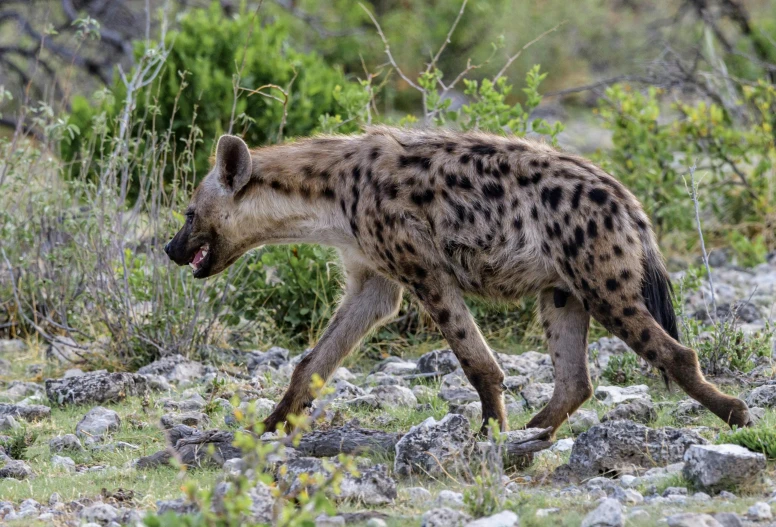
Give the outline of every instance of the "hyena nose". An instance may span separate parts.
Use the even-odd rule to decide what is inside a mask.
[[[165,244],[164,249],[165,252],[168,256],[169,258],[170,254],[170,248],[171,242],[167,242],[169,243]]]

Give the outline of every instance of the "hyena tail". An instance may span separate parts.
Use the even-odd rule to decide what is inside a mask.
[[[646,306],[649,312],[658,324],[675,340],[679,342],[678,326],[675,312],[673,306],[673,287],[666,269],[663,258],[658,249],[657,243],[649,233],[643,241],[644,250],[642,295]],[[670,380],[666,372],[662,372],[663,380],[667,389],[670,389]]]
[[[654,240],[643,240],[644,252],[644,270],[642,290],[642,295],[646,306],[651,315],[668,334],[677,341],[679,341],[677,320],[673,305],[673,288],[662,257]]]

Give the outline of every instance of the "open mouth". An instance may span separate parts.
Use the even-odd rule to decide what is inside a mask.
[[[207,262],[207,258],[209,253],[209,244],[205,244],[199,248],[188,265],[192,268],[194,276],[199,271],[204,268]]]

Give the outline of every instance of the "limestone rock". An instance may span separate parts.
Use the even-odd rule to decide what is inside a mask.
[[[456,465],[465,461],[475,445],[469,422],[463,415],[449,414],[438,422],[432,416],[422,423],[411,428],[409,432],[400,439],[395,448],[395,454],[394,471],[397,475],[406,476],[413,474],[427,474],[431,476],[436,476],[444,474],[444,470],[451,471],[456,471]]]
[[[766,466],[766,460],[763,454],[753,452],[739,445],[724,444],[720,445],[694,445],[687,450],[684,456],[685,465],[682,473],[686,479],[702,490],[716,492],[737,484],[753,481],[762,474]]]

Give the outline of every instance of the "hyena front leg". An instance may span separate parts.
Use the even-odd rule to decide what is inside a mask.
[[[279,423],[284,423],[289,414],[300,414],[313,399],[309,386],[314,374],[320,375],[326,381],[336,369],[344,357],[348,355],[371,329],[393,317],[399,310],[403,288],[393,282],[376,274],[369,269],[346,264],[347,282],[345,294],[329,325],[315,347],[295,368],[287,391],[270,416],[264,420],[265,431],[274,431]]]
[[[504,375],[500,367],[478,328],[465,303],[460,290],[453,285],[428,280],[420,287],[415,287],[414,293],[418,297],[437,325],[458,359],[466,376],[478,393],[481,401],[483,422],[481,432],[486,434],[489,421],[492,417],[498,422],[502,432],[507,430],[506,412],[502,396]]]
[[[579,300],[563,289],[544,290],[539,294],[540,313],[555,371],[555,381],[553,395],[548,404],[528,423],[527,427],[545,428],[553,427],[553,435],[567,418],[592,396],[593,388],[588,371],[587,356],[587,341],[590,317]]]

